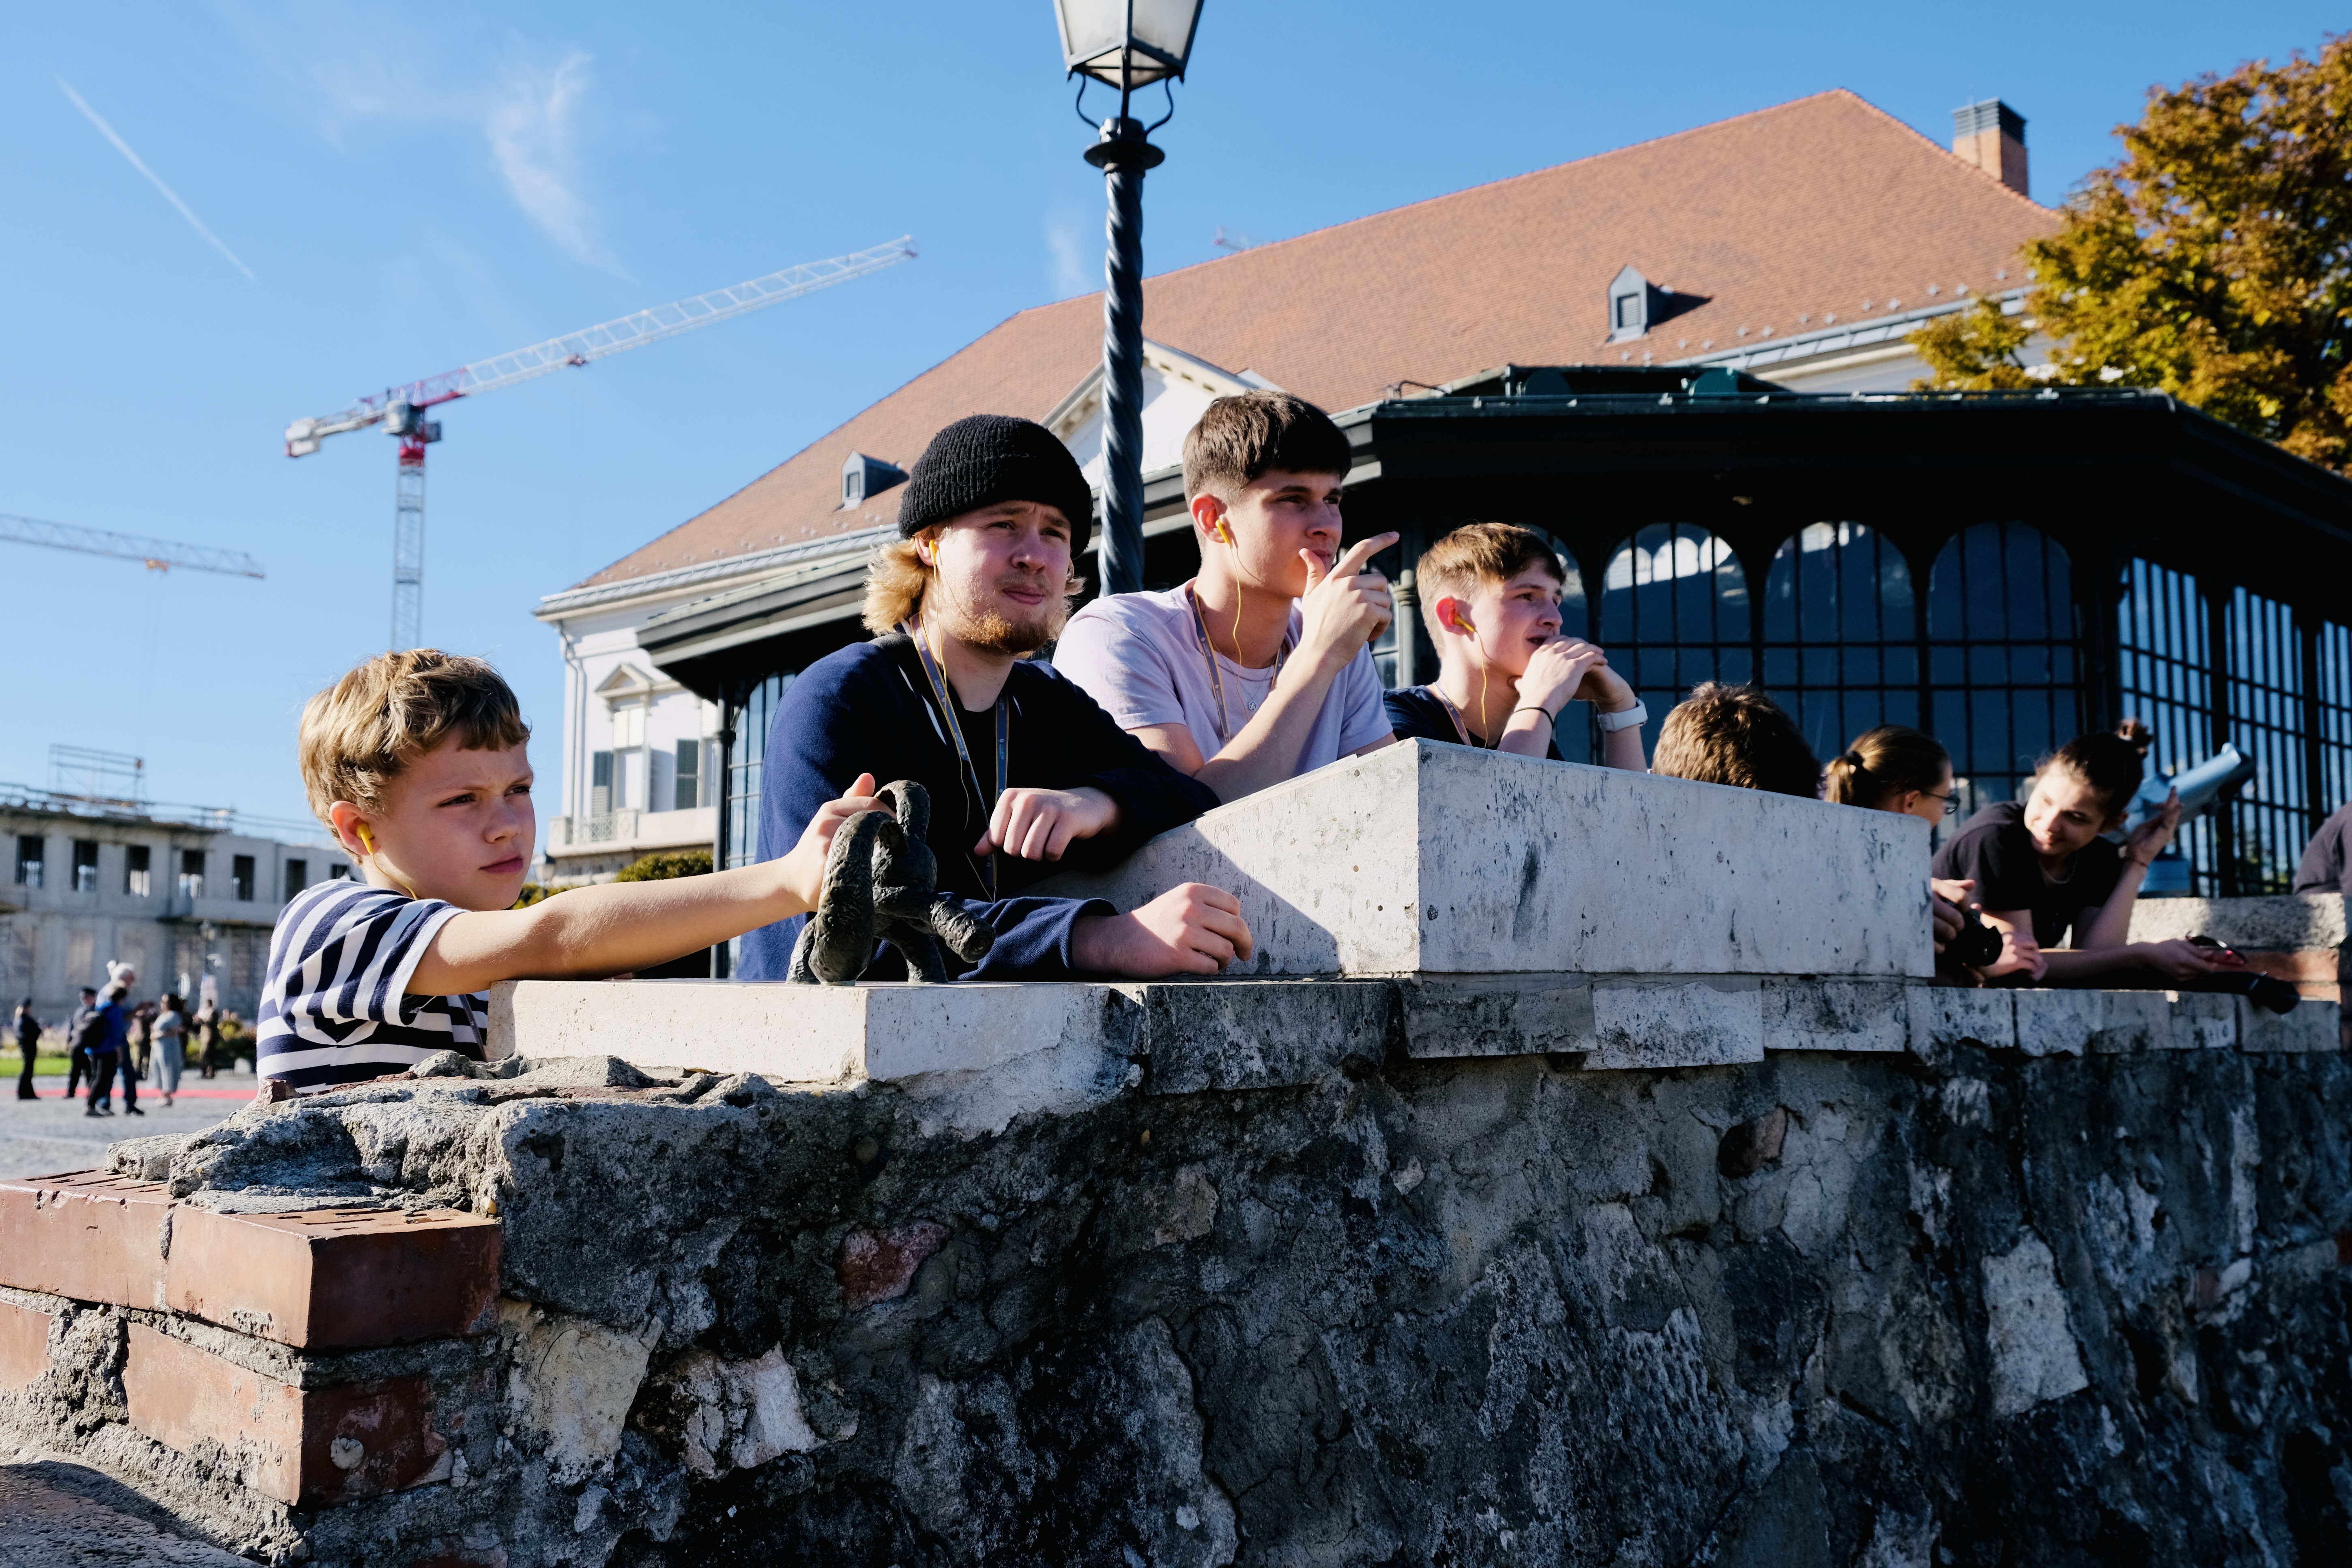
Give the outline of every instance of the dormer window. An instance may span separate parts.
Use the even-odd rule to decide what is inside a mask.
[[[1622,269],[1609,289],[1610,342],[1621,342],[1643,336],[1652,323],[1653,285],[1630,265]]]
[[[905,481],[908,477],[905,471],[887,462],[853,451],[844,462],[841,479],[841,506],[844,510],[856,508],[874,497]]]

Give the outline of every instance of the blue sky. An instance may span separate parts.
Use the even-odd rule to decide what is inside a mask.
[[[252,2],[16,8],[0,54],[0,512],[249,550],[269,572],[263,583],[0,544],[0,780],[44,785],[53,742],[143,753],[155,797],[301,816],[292,733],[303,699],[383,644],[387,616],[394,444],[371,431],[289,462],[278,435],[291,418],[640,308],[913,232],[920,261],[734,322],[451,407],[430,464],[424,637],[499,663],[555,756],[562,666],[531,605],[719,500],[1016,310],[1098,286],[1102,197],[1060,68],[1049,0],[841,5],[391,6]],[[2315,46],[2342,14],[2316,4],[1952,6],[1210,2],[1147,196],[1146,253],[1154,272],[1210,258],[1218,226],[1273,239],[1839,86],[1944,141],[1954,106],[1997,94],[2028,117],[2035,196],[2053,202],[2114,151],[2113,126],[2137,116],[2147,86]],[[76,104],[76,95],[152,173],[152,184]]]

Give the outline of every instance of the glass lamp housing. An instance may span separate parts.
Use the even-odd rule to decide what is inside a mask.
[[[1202,0],[1055,0],[1056,16],[1068,73],[1085,73],[1115,87],[1138,88],[1170,78],[1183,79]]]

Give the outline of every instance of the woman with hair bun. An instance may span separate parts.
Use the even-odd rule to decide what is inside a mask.
[[[1905,725],[1880,725],[1857,737],[1825,770],[1824,798],[1831,802],[1918,817],[1933,828],[1943,822],[1957,805],[1954,772],[1948,750],[1931,736]],[[1931,879],[1936,950],[1940,956],[1964,926],[1964,910],[1976,887],[1971,879],[1936,878]],[[2022,972],[2040,976],[2042,961],[2030,938],[2003,933],[2003,950],[1996,963],[1972,972],[1983,977]]]
[[[2186,940],[2135,943],[2127,941],[2132,908],[2149,863],[2173,838],[2181,813],[2176,792],[2163,811],[2133,831],[2120,847],[2102,836],[2119,827],[2143,776],[2144,755],[2133,735],[2095,731],[2079,736],[2041,762],[2025,800],[1998,803],[1977,812],[1937,854],[1934,866],[1938,876],[1974,879],[1986,921],[2039,947],[2047,984],[2088,987],[2110,983],[2183,984],[2229,967]]]

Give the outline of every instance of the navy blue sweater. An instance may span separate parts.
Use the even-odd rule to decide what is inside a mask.
[[[998,854],[998,900],[990,902],[979,861],[969,853],[987,829],[987,813],[964,778],[913,643],[901,634],[836,650],[801,672],[782,694],[768,737],[761,778],[760,858],[772,859],[789,852],[822,805],[843,795],[863,772],[881,784],[906,778],[923,784],[932,803],[929,841],[939,865],[939,889],[967,900],[997,934],[992,953],[963,977],[975,980],[1058,979],[1072,975],[1071,927],[1078,915],[1117,912],[1105,901],[1015,896],[1021,889],[1066,869],[1102,868],[1121,859],[1147,839],[1219,805],[1213,791],[1165,764],[1113,721],[1085,691],[1045,664],[1020,660],[1007,677],[1009,787],[1099,788],[1120,806],[1120,825],[1108,835],[1073,841],[1060,862],[1036,862]],[[745,980],[783,980],[803,916],[752,931],[742,938],[737,974]],[[994,726],[992,710],[962,714],[966,746],[987,785],[994,784]],[[894,952],[881,948],[867,979],[903,978]]]

